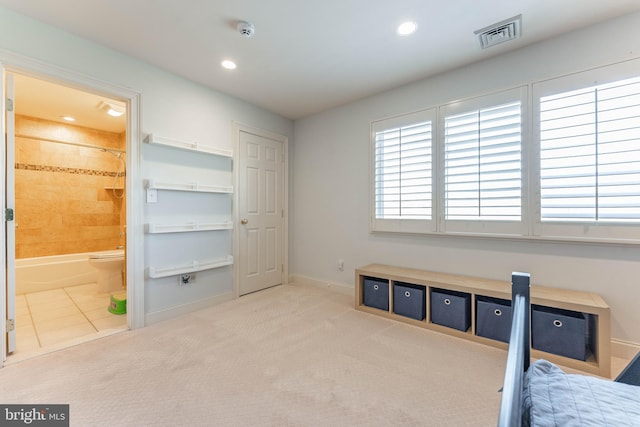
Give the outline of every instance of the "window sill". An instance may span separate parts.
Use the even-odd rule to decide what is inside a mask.
[[[560,236],[531,236],[506,234],[488,233],[454,232],[417,232],[395,231],[370,230],[370,234],[382,234],[422,236],[428,237],[461,238],[516,241],[529,242],[552,243],[559,243],[579,245],[622,246],[640,246],[640,239],[603,238]]]

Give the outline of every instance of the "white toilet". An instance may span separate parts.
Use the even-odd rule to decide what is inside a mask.
[[[89,258],[89,264],[98,270],[98,287],[101,293],[110,293],[116,291],[121,291],[123,287],[122,273],[124,269],[124,258],[125,260],[124,250],[120,249],[90,253]]]

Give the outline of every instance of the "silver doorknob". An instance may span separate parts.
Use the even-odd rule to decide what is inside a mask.
[[[241,224],[246,225],[248,223],[248,219],[242,219],[241,222]]]

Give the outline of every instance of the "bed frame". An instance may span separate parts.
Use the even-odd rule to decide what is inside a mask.
[[[499,427],[520,427],[522,420],[522,395],[524,380],[524,375],[530,364],[530,274],[516,272],[512,274],[512,323],[502,395],[498,424]]]
[[[530,297],[530,275],[526,273],[514,273],[512,275],[512,318],[511,331],[506,365],[498,423],[498,427],[521,427],[523,419],[523,390],[525,374],[530,365],[530,329],[531,320]],[[613,382],[623,383],[640,387],[640,354],[639,352]]]

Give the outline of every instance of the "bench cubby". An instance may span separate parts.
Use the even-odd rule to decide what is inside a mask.
[[[394,282],[393,287],[393,313],[418,320],[423,320],[426,314],[425,297],[426,288],[423,286],[410,284],[399,282]]]
[[[478,295],[475,300],[476,304],[476,335],[508,343],[510,338],[511,324],[512,318],[511,301],[495,298],[486,297]]]
[[[501,339],[505,333],[499,319],[487,317],[485,311],[489,309],[502,311],[499,315],[510,318],[510,313],[505,313],[510,306],[499,306],[500,302],[511,301],[511,286],[510,282],[378,264],[372,264],[356,269],[355,274],[355,309],[413,325],[500,348],[507,349],[508,344]],[[584,360],[533,348],[530,355],[535,358],[543,358],[558,364],[609,378],[610,374],[610,308],[598,294],[586,292],[531,285],[531,303],[543,308],[546,312],[565,313],[569,311],[577,313],[590,321],[584,338],[588,343]],[[442,300],[443,295],[450,295],[448,307],[461,303],[463,307],[453,314],[454,318],[459,315],[459,310],[468,311],[468,319],[462,318],[462,326],[458,328],[436,323],[431,316],[442,307],[432,306]],[[377,292],[387,292],[384,296],[376,294],[375,301],[387,302],[386,309],[372,307],[369,300],[365,305],[365,296],[371,301],[371,291],[364,289],[377,285]],[[400,302],[403,309],[398,314],[394,310],[396,298],[412,299]],[[406,297],[406,290],[417,290]],[[406,310],[409,306],[413,310],[408,317]],[[465,330],[466,322],[470,325]],[[415,300],[417,294],[420,301]]]

